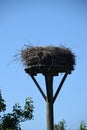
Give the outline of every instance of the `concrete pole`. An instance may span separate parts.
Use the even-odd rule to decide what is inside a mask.
[[[53,116],[54,118],[53,113],[53,76],[45,76],[46,86],[46,110],[47,124],[47,130],[54,130],[54,120]]]

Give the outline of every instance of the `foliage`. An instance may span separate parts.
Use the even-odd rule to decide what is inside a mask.
[[[77,130],[87,130],[87,127],[85,122],[83,121],[81,121],[80,126],[81,127]]]
[[[66,123],[64,119],[63,120],[59,122],[59,123],[54,125],[54,130],[66,130]]]
[[[18,118],[19,122],[23,122],[27,120],[29,120],[33,118],[33,113],[32,115],[33,111],[33,107],[34,109],[33,104],[33,102],[31,98],[29,97],[25,99],[25,105],[23,111],[20,105],[18,104],[20,103],[15,104],[13,107],[13,112],[14,116]]]
[[[66,123],[64,119],[61,121],[59,121],[59,123],[54,125],[54,130],[66,130]],[[85,122],[83,121],[81,121],[80,125],[78,130],[87,130],[87,126]]]
[[[5,115],[3,115],[1,123],[1,126],[2,130],[10,129],[15,130],[21,130],[21,127],[20,129],[18,122],[19,124],[18,120],[13,114],[9,113]]]
[[[0,92],[0,112],[7,110],[6,109],[6,105],[4,99],[3,100],[1,93],[1,89]]]
[[[33,102],[31,98],[29,97],[25,99],[25,103],[24,108],[23,110],[20,105],[18,104],[20,103],[16,103],[13,107],[12,113],[3,114],[2,118],[1,116],[0,119],[0,129],[3,130],[21,130],[20,125],[21,122],[26,122],[24,121],[33,119],[33,110],[34,106],[33,108]],[[1,109],[4,110],[6,109]]]

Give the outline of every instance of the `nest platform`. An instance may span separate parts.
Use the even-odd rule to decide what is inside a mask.
[[[25,49],[21,50],[21,58],[24,65],[25,65],[25,69],[26,73],[27,73],[31,75],[37,75],[35,74],[41,73],[45,75],[58,75],[58,73],[68,73],[70,74],[73,69],[74,71],[75,61],[75,56],[69,48],[61,47],[48,46],[46,47],[31,47],[27,46]]]

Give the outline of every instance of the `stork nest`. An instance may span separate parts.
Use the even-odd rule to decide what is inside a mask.
[[[27,46],[25,49],[21,50],[21,58],[24,65],[25,65],[25,69],[26,73],[30,74],[35,75],[38,73],[41,73],[47,75],[45,74],[56,75],[59,73],[64,73],[62,72],[71,73],[72,70],[74,70],[75,62],[75,56],[71,51],[69,48],[61,47],[48,46],[46,47],[33,47]]]

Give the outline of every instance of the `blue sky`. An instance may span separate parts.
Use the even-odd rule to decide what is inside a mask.
[[[83,120],[87,123],[87,100],[86,102],[87,94],[86,70],[87,64],[86,58],[87,54],[87,0],[52,0],[48,1],[42,0],[41,1],[37,0],[0,0],[0,60],[0,88],[2,91],[2,95],[5,100],[7,104],[7,112],[10,112],[14,103],[19,102],[23,106],[26,97],[32,97],[34,104],[34,120],[26,122],[21,124],[23,130],[28,130],[28,129],[32,130],[39,129],[43,130],[46,129],[46,108],[44,100],[37,89],[35,85],[31,79],[24,71],[24,67],[21,62],[20,59],[15,62],[13,58],[14,55],[19,53],[26,43],[26,45],[30,44],[34,46],[42,46],[53,45],[57,46],[59,45],[63,45],[72,49],[72,50],[76,55],[76,64],[75,71],[73,71],[71,75],[68,76],[59,94],[54,106],[54,122],[56,123],[63,119],[65,119],[67,123],[68,127],[73,128],[73,130],[76,130],[79,126],[80,121]],[[36,77],[42,88],[45,92],[45,87],[44,78],[41,74]],[[54,78],[54,92],[55,92],[60,80],[62,77],[62,75]]]

